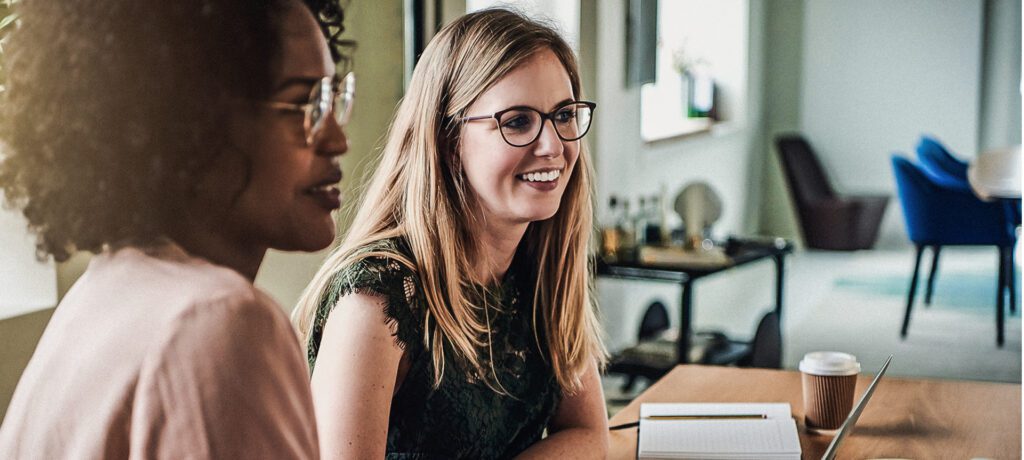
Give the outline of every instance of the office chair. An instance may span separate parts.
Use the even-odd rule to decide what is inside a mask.
[[[739,367],[748,367],[782,369],[782,342],[779,315],[773,310],[765,314],[759,322],[753,339],[749,342],[729,340],[722,334],[717,332],[705,333],[698,333],[698,335],[708,335],[712,337],[701,361],[702,364],[719,365],[735,364]]]
[[[670,328],[669,319],[667,310],[664,304],[658,300],[648,306],[641,320],[636,345],[625,350],[611,359],[606,372],[625,374],[628,378],[622,386],[622,392],[627,393],[632,391],[638,377],[644,377],[654,381],[661,377],[676,364],[675,347],[674,341],[661,340],[661,336]]]

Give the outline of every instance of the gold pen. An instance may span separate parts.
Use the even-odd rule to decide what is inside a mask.
[[[708,414],[704,415],[657,415],[644,417],[644,419],[651,420],[693,420],[716,419],[766,419],[768,415],[762,414]]]
[[[726,420],[749,419],[767,419],[767,414],[709,414],[707,415],[660,415],[643,417],[643,419],[655,421],[682,420]],[[612,426],[608,430],[618,430],[639,427],[639,421]]]

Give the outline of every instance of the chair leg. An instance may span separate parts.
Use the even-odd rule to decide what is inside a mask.
[[[933,251],[932,265],[926,287],[926,291],[924,303],[926,307],[930,305],[933,292],[933,288],[937,270],[941,248],[942,247],[937,245],[932,247]]]
[[[1005,295],[1004,290],[1007,280],[1007,267],[1006,262],[1008,258],[1009,250],[1003,247],[999,247],[999,260],[998,283],[996,309],[997,346],[1002,347],[1004,343],[1004,305]]]
[[[1006,284],[1007,288],[1009,291],[1009,310],[1011,315],[1016,314],[1016,305],[1017,301],[1016,290],[1016,279],[1014,259],[1015,257],[1012,245],[1008,250],[1007,267],[1006,269],[1008,278]]]
[[[629,374],[626,382],[622,385],[621,390],[624,393],[628,393],[632,392],[636,382],[637,375],[633,374]]]
[[[924,246],[920,245],[916,245],[916,253],[913,274],[911,279],[905,315],[901,330],[901,338],[905,339],[907,334],[912,307],[916,291],[920,265],[921,260],[924,249]]]

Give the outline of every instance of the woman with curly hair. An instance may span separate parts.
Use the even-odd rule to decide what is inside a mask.
[[[342,11],[329,1],[252,0],[25,0],[15,5],[21,21],[5,48],[8,79],[0,110],[0,138],[3,144],[0,187],[9,204],[21,209],[38,238],[39,254],[60,261],[81,250],[95,253],[86,271],[57,308],[15,392],[0,432],[0,458],[318,458],[312,401],[299,344],[283,310],[252,284],[267,249],[310,251],[326,248],[334,238],[332,211],[339,207],[339,156],[348,149],[342,127],[350,112],[353,80],[337,78],[328,43],[339,45]]]
[[[427,45],[396,115],[378,167],[344,243],[330,256],[305,292],[293,317],[308,354],[322,453],[325,458],[448,459],[551,458],[604,458],[608,443],[607,420],[598,371],[605,357],[591,294],[588,259],[593,210],[591,161],[581,139],[587,132],[595,104],[582,100],[579,71],[571,48],[552,28],[509,10],[492,9],[466,15],[448,25]]]

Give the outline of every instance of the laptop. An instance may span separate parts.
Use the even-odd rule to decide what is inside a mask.
[[[852,429],[871,396],[877,384],[886,371],[894,355],[890,355],[881,368],[856,405],[842,425],[830,444],[822,457],[822,460],[834,460],[839,446],[847,435]]]

